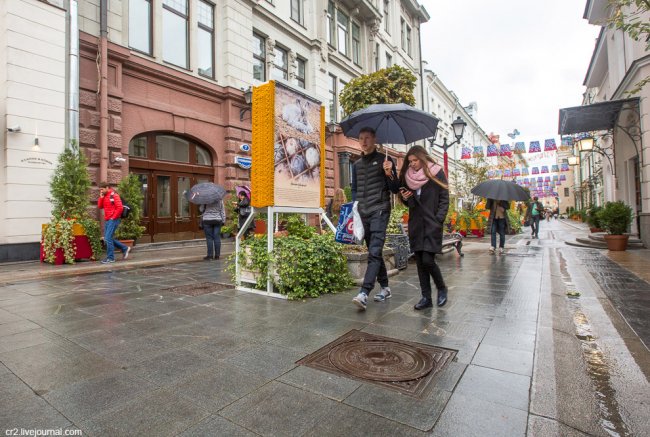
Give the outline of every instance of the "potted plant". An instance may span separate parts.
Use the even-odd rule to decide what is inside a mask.
[[[51,196],[48,200],[52,203],[52,217],[49,223],[42,225],[41,257],[43,261],[55,264],[72,263],[81,258],[97,259],[102,252],[101,239],[101,232],[98,221],[92,218],[89,213],[89,208],[91,204],[90,191],[91,183],[87,168],[86,158],[74,142],[59,155],[57,164],[50,182],[50,192]]]
[[[594,205],[589,208],[586,213],[586,220],[590,227],[590,231],[593,233],[598,232],[603,232],[599,217],[598,216],[603,207]]]
[[[609,234],[604,236],[605,240],[610,251],[622,251],[626,250],[629,235],[625,234],[627,231],[632,221],[632,208],[620,200],[615,202],[607,202],[602,210],[598,214],[598,219],[601,225]]]
[[[117,192],[124,203],[128,204],[130,208],[130,212],[128,216],[122,219],[115,233],[115,237],[124,244],[130,247],[134,245],[136,240],[142,236],[146,228],[140,224],[142,217],[142,205],[144,198],[140,181],[135,174],[130,174],[121,180],[117,186]]]

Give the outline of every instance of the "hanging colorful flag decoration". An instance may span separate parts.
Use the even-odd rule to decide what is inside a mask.
[[[529,153],[536,153],[541,152],[541,148],[540,143],[539,141],[531,141],[530,144],[529,149]]]
[[[551,181],[551,177],[549,176],[545,176],[544,181],[549,182]]]
[[[562,172],[569,171],[570,169],[569,164],[567,163],[562,163],[561,166],[561,170]]]
[[[542,166],[541,168],[541,172],[542,174],[550,172],[549,171],[548,166]]]
[[[521,172],[519,168],[514,168],[513,171],[513,176],[521,176]]]
[[[494,170],[488,170],[487,175],[488,178],[490,178],[494,177]]]
[[[524,142],[516,142],[514,146],[514,149],[513,153],[518,154],[522,154],[526,153],[525,144]]]
[[[573,138],[570,136],[562,136],[561,139],[561,144],[559,148],[560,151],[566,151],[572,148],[573,148],[574,143],[573,142]]]
[[[554,181],[560,180],[559,179],[558,175],[553,175],[552,178],[553,182]]]
[[[532,172],[530,172],[534,175],[539,174],[539,168],[537,167],[532,167]]]
[[[547,139],[545,140],[544,151],[553,151],[557,150],[555,139]]]
[[[521,174],[525,176],[528,176],[529,175],[529,171],[527,167],[523,167],[521,170]]]
[[[504,177],[511,177],[511,170],[509,169],[505,169],[504,172]]]
[[[502,175],[502,171],[498,169],[496,170],[495,171],[495,177],[501,177]]]
[[[487,146],[487,157],[494,157],[499,155],[496,144],[491,144]]]
[[[539,183],[542,183],[544,180],[545,179],[541,176],[540,175],[537,179],[538,184]]]
[[[557,164],[553,164],[551,168],[551,172],[559,172],[559,166]]]
[[[560,174],[560,181],[565,181],[567,180],[566,175],[562,174],[561,176]]]
[[[470,159],[472,158],[471,154],[471,150],[469,148],[463,147],[461,151],[461,159]]]
[[[512,155],[511,149],[509,144],[501,144],[500,151],[500,156],[506,156],[511,157]]]
[[[472,157],[475,158],[484,157],[483,146],[474,146],[473,154]]]

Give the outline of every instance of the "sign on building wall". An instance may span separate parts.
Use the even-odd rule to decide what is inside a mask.
[[[251,187],[252,189],[252,205],[259,208],[269,206],[302,207],[311,208],[324,206],[325,157],[324,138],[324,109],[319,101],[274,81],[271,81],[253,89],[252,125],[253,129]]]

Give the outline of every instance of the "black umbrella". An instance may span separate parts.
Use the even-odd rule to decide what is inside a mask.
[[[529,193],[520,186],[513,182],[505,180],[489,180],[481,183],[471,189],[471,193],[485,198],[497,200],[507,200],[524,201],[529,199]]]
[[[437,125],[439,120],[431,114],[408,105],[402,103],[398,104],[375,104],[354,112],[341,121],[340,125],[346,137],[358,138],[360,130],[365,127],[369,127],[375,130],[377,143],[384,144],[409,144],[415,141],[435,136]]]
[[[185,193],[187,200],[195,204],[211,204],[223,199],[227,191],[222,186],[209,182],[206,183],[200,183],[193,186],[190,190]]]

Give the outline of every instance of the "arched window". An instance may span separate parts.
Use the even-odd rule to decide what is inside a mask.
[[[167,161],[205,166],[212,166],[212,155],[208,149],[186,138],[166,133],[148,133],[134,137],[129,144],[129,156],[132,158],[140,158],[150,160]]]

